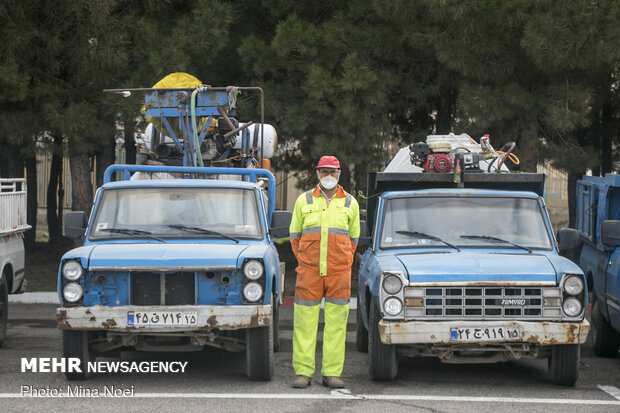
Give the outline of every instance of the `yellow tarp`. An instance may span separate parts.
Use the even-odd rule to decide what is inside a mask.
[[[166,76],[153,85],[153,89],[162,88],[166,89],[183,88],[195,88],[203,85],[201,81],[195,77],[187,73],[181,72],[175,72]],[[168,134],[163,127],[162,123],[159,118],[146,117],[147,122],[153,123],[157,130],[166,135]],[[174,119],[169,121],[171,126],[178,138],[183,138],[180,135],[180,131],[178,127],[178,120]],[[209,128],[208,134],[212,134],[218,121],[214,120],[211,124]],[[201,129],[206,121],[206,118],[201,118],[199,130]],[[143,114],[145,110],[143,106]]]

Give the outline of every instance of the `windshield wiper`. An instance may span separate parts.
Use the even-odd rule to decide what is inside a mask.
[[[239,239],[219,232],[195,226],[175,225],[168,225],[168,227],[184,231],[189,231],[202,234],[213,235],[219,236],[228,239],[235,241],[237,243],[239,243]]]
[[[493,241],[506,243],[518,248],[528,251],[528,253],[532,253],[532,250],[529,248],[512,242],[507,240],[491,236],[481,235],[462,235],[459,237],[467,239],[479,239]]]
[[[107,232],[116,233],[127,235],[134,236],[146,235],[146,238],[154,239],[161,242],[166,243],[165,239],[151,235],[152,233],[149,231],[140,230],[136,229],[122,228],[103,228],[98,230]]]
[[[394,232],[396,232],[396,233],[410,236],[414,237],[425,238],[440,242],[450,247],[455,249],[460,252],[460,250],[458,247],[435,236],[430,235],[423,233],[415,231],[405,231],[399,230]]]

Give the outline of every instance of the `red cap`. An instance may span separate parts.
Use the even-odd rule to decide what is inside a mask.
[[[317,166],[316,169],[323,168],[329,168],[340,169],[340,164],[337,158],[333,156],[322,156],[319,161]]]

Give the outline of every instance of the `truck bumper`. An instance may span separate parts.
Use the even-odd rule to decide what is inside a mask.
[[[233,330],[267,326],[271,323],[272,315],[271,305],[215,306],[197,306],[193,305],[177,306],[126,306],[110,307],[98,305],[90,307],[61,307],[57,309],[57,328],[64,330],[91,330],[145,333],[202,331],[217,330]],[[180,318],[188,316],[193,318],[191,324],[175,323],[169,323],[164,325],[155,323],[148,325],[140,324],[137,320],[141,315],[149,316],[151,321],[160,321],[163,317],[166,313],[166,319],[171,319],[178,314],[182,314]],[[157,319],[154,318],[157,313]]]
[[[542,345],[569,344],[584,344],[591,326],[586,319],[580,322],[542,322],[520,321],[446,321],[436,322],[418,321],[392,322],[383,320],[379,322],[379,332],[382,343],[387,344],[466,344],[527,343]],[[519,332],[516,336],[499,338],[499,331],[507,331],[507,329]],[[467,338],[464,334],[458,335],[457,329],[473,333]]]

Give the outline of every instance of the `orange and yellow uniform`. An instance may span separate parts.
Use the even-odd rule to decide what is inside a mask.
[[[293,362],[296,374],[310,377],[314,374],[316,341],[321,298],[325,298],[322,372],[323,376],[341,376],[344,360],[346,331],[350,297],[351,277],[351,267],[360,233],[359,214],[359,206],[356,200],[339,186],[337,191],[328,203],[318,185],[313,189],[299,196],[296,201],[290,227],[290,235],[291,245],[298,262],[294,307]]]

